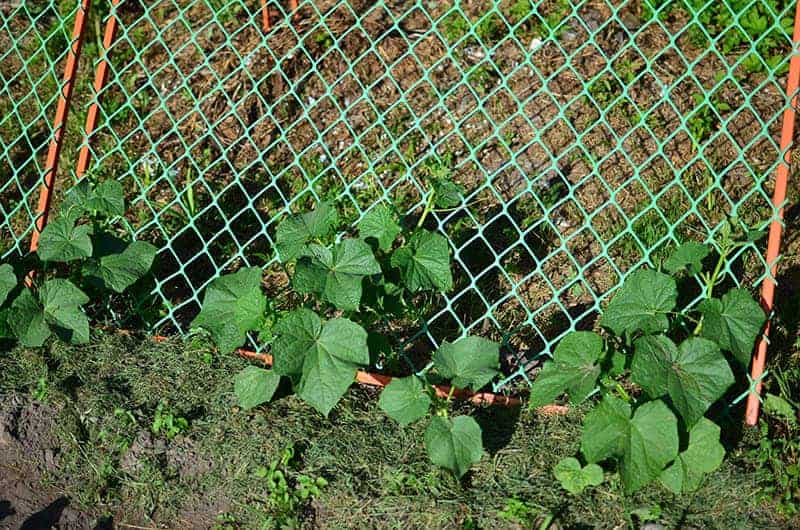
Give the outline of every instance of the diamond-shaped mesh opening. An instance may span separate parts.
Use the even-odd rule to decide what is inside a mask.
[[[91,142],[95,176],[119,178],[132,206],[127,221],[135,237],[154,241],[160,248],[155,294],[164,302],[156,326],[183,332],[199,308],[202,290],[218,275],[250,263],[265,268],[264,285],[279,308],[292,307],[288,272],[273,256],[275,228],[286,213],[301,211],[325,198],[336,202],[353,225],[378,202],[389,201],[416,223],[425,199],[425,171],[445,171],[466,190],[461,207],[432,212],[428,222],[451,242],[455,289],[419,303],[419,328],[387,330],[415,369],[423,368],[437,344],[474,332],[503,341],[504,384],[528,380],[529,372],[568,330],[591,328],[600,308],[629,271],[643,265],[656,266],[676,244],[688,240],[711,241],[728,215],[759,227],[771,218],[771,176],[776,168],[790,39],[783,21],[792,16],[790,1],[754,2],[732,9],[729,2],[575,2],[566,0],[395,4],[338,1],[302,2],[293,22],[281,2],[269,2],[273,29],[263,33],[260,4],[235,0],[166,0],[119,6],[119,33],[109,53],[111,75],[101,94],[100,120]],[[20,249],[30,229],[66,50],[73,14],[21,7],[4,14],[0,28],[3,117],[0,122],[0,229],[3,254]],[[726,271],[726,282],[751,285],[765,276],[761,242],[742,248]],[[753,31],[750,10],[767,20],[767,31]],[[93,95],[78,97],[79,121]],[[87,46],[86,53],[94,60],[99,50]]]

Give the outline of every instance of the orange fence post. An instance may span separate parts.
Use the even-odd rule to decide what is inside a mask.
[[[91,0],[82,0],[76,15],[72,37],[72,44],[68,53],[63,80],[63,86],[58,102],[53,127],[53,136],[49,146],[44,175],[41,187],[34,230],[31,237],[30,251],[34,252],[38,249],[39,237],[47,222],[58,165],[61,150],[72,96],[75,83],[78,65],[83,42],[86,19],[91,6]],[[26,282],[29,286],[33,278],[29,275]]]
[[[262,19],[263,17],[262,25],[265,32],[269,31],[271,29],[271,25],[268,4],[268,0],[261,0],[262,10]]]
[[[95,98],[88,110],[85,126],[85,133],[84,142],[81,148],[76,166],[76,175],[80,180],[88,169],[91,157],[90,142],[96,126],[100,107],[101,95],[102,90],[108,78],[109,67],[108,56],[117,31],[118,21],[114,12],[120,0],[112,0],[111,10],[104,31],[102,56],[96,68],[94,83]]]
[[[797,0],[793,34],[792,53],[786,88],[786,94],[791,102],[784,111],[780,147],[783,157],[776,170],[775,187],[773,195],[773,204],[775,215],[770,225],[766,258],[769,271],[762,283],[761,299],[763,307],[771,318],[774,305],[774,298],[776,283],[777,267],[782,235],[784,212],[783,208],[786,196],[791,159],[791,145],[793,140],[796,110],[798,85],[800,81],[800,55],[797,50],[800,43],[800,0]],[[748,395],[746,410],[746,424],[755,425],[758,420],[760,401],[759,395],[762,387],[761,378],[764,372],[770,327],[769,319],[762,335],[758,342],[751,369],[751,377],[755,384],[754,391]]]

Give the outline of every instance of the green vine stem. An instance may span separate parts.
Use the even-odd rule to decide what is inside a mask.
[[[417,224],[417,229],[422,227],[427,216],[434,209],[435,195],[435,191],[431,189],[431,191],[426,202],[426,204],[422,214]]]
[[[719,258],[711,275],[706,275],[706,298],[712,298],[714,288],[718,280],[724,263],[729,253],[731,248],[728,244],[721,249]],[[703,319],[701,316],[694,330],[693,335],[697,336],[702,332]]]

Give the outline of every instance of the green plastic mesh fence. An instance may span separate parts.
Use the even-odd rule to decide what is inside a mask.
[[[38,192],[45,169],[47,148],[54,131],[52,123],[61,87],[65,59],[70,46],[73,21],[79,5],[75,1],[58,7],[49,2],[10,2],[0,5],[0,124],[0,258],[27,250],[37,211]]]
[[[778,143],[793,14],[789,0],[718,0],[428,2],[306,1],[292,14],[283,3],[270,3],[273,27],[264,32],[259,2],[232,0],[167,0],[123,3],[112,11],[121,24],[110,53],[111,75],[101,94],[101,120],[92,138],[93,178],[119,178],[125,185],[133,209],[127,220],[134,237],[156,242],[161,250],[155,292],[163,303],[153,321],[157,330],[182,331],[199,309],[203,288],[218,275],[246,264],[265,268],[265,283],[278,305],[285,304],[288,279],[273,250],[274,229],[287,213],[307,209],[320,200],[335,200],[353,224],[376,204],[387,200],[415,221],[427,199],[426,175],[448,176],[466,191],[457,207],[435,211],[426,222],[450,239],[456,286],[436,302],[425,324],[403,336],[407,349],[427,349],[471,332],[504,340],[509,376],[494,388],[528,379],[529,368],[570,329],[591,327],[601,305],[628,272],[643,264],[656,265],[675,244],[686,240],[713,241],[728,216],[759,228],[773,217],[771,178],[780,156]],[[49,80],[61,55],[48,52],[48,34],[63,39],[69,16],[37,15],[23,7],[5,20],[5,56],[19,62],[20,91],[5,89],[3,139],[4,207],[31,220],[26,200],[42,139],[30,139],[30,120],[16,110],[24,101],[41,109],[35,120],[45,119],[53,94],[37,94],[34,63],[37,57],[49,67],[40,75]],[[743,247],[725,272],[731,282],[753,285],[766,274],[761,242]],[[27,230],[6,217],[15,249]],[[50,34],[41,33],[36,17],[49,16]],[[29,38],[10,27],[28,24]]]

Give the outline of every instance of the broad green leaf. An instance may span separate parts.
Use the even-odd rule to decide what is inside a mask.
[[[120,182],[113,180],[106,180],[94,187],[93,191],[85,205],[86,210],[93,211],[110,216],[121,216],[125,214],[125,197],[124,190]]]
[[[700,420],[711,405],[721,397],[734,382],[734,376],[725,358],[715,343],[700,337],[690,337],[677,346],[665,335],[639,337],[634,343],[635,351],[632,367],[632,379],[641,386],[650,397],[655,398],[668,394],[676,408],[690,428]]]
[[[434,190],[435,194],[434,201],[436,207],[446,209],[453,208],[461,204],[464,191],[463,187],[456,183],[449,180],[439,180],[434,183]]]
[[[27,288],[12,303],[8,316],[8,321],[14,333],[23,345],[31,347],[40,347],[53,331],[61,340],[74,344],[81,344],[89,342],[89,326],[87,316],[81,311],[81,306],[89,302],[88,296],[66,279],[55,279],[45,282],[39,290],[38,301]]]
[[[210,333],[219,350],[225,354],[244,344],[247,331],[258,329],[263,318],[266,307],[266,299],[261,290],[261,269],[252,266],[216,279],[206,288],[202,309],[191,324],[191,328],[203,328]]]
[[[630,424],[630,430],[621,464],[621,477],[626,490],[632,492],[637,490],[658,477],[666,465],[675,459],[678,453],[679,443],[676,417],[662,401],[653,401],[644,404],[636,410]]]
[[[366,331],[360,326],[347,319],[341,318],[332,319],[323,324],[318,315],[307,309],[297,309],[288,314],[278,322],[273,330],[277,336],[272,345],[275,372],[293,378],[298,395],[326,417],[352,383],[359,367],[370,363]]]
[[[720,441],[720,427],[707,418],[702,418],[691,430],[689,434],[689,444],[686,450],[680,453],[676,461],[661,473],[660,481],[675,494],[688,493],[696,490],[700,485],[704,475],[712,472],[720,466],[725,456],[725,450]]]
[[[581,445],[581,450],[589,463],[594,463],[613,457],[620,458],[620,475],[626,490],[632,493],[659,476],[666,465],[676,458],[678,451],[678,443],[677,418],[662,401],[647,402],[636,410],[630,419],[630,406],[620,399],[612,396],[605,396],[598,406],[586,415]]]
[[[413,375],[408,377],[393,379],[381,393],[379,400],[379,406],[388,416],[396,421],[401,425],[407,425],[425,416],[430,408],[431,401],[430,396],[425,392],[425,387],[419,377]]]
[[[83,214],[86,210],[86,206],[91,198],[92,192],[92,188],[89,179],[82,179],[66,193],[66,195],[59,207],[59,217],[65,219],[74,224]]]
[[[122,253],[128,247],[128,242],[121,238],[105,230],[97,230],[91,236],[93,248],[92,257],[96,259],[114,254]]]
[[[125,211],[124,189],[118,181],[112,179],[106,180],[99,184],[93,186],[87,179],[81,179],[67,194],[61,206],[61,215],[74,222],[85,212],[96,212],[110,217],[124,215]]]
[[[376,240],[380,249],[387,252],[392,246],[394,241],[402,230],[390,208],[383,204],[379,204],[365,214],[358,224],[359,234],[362,239],[366,239],[371,238]]]
[[[452,419],[440,416],[434,416],[424,435],[424,442],[429,457],[433,463],[451,471],[460,479],[469,470],[471,466],[479,461],[483,455],[482,432],[480,427],[474,419],[468,416],[459,416]]]
[[[247,410],[271,400],[280,382],[280,375],[271,370],[260,368],[253,366],[248,366],[239,372],[234,379],[234,391],[238,399],[239,406],[244,409]]]
[[[333,250],[314,244],[308,246],[309,255],[302,257],[298,260],[292,282],[295,289],[301,293],[313,293],[342,310],[357,310],[360,304],[362,293],[362,280],[364,276],[381,273],[381,269],[368,244],[360,240],[348,239],[334,246]]]
[[[17,279],[12,266],[8,264],[0,265],[0,306],[4,303],[11,292],[17,285]]]
[[[706,245],[694,241],[690,241],[680,245],[670,256],[664,263],[664,269],[673,274],[681,270],[685,269],[692,274],[696,274],[702,271],[702,262],[710,253],[710,248]]]
[[[0,339],[13,339],[15,335],[9,323],[8,318],[11,311],[9,307],[4,309],[0,309]]]
[[[584,331],[575,331],[565,336],[560,342],[554,351],[553,360],[546,363],[535,379],[531,389],[530,406],[537,407],[552,403],[554,399],[565,392],[569,393],[571,403],[580,403],[594,391],[601,368],[599,362],[603,353],[603,339],[596,333]]]
[[[45,282],[39,290],[39,297],[42,304],[45,320],[50,329],[63,341],[73,344],[84,344],[89,342],[89,326],[88,319],[81,309],[81,306],[89,302],[89,298],[82,291],[69,281],[64,279],[54,279]]]
[[[627,441],[631,411],[630,405],[621,399],[606,395],[585,417],[584,422],[583,434],[581,442],[581,451],[588,462],[593,463],[599,462],[612,457],[621,456],[624,452]]]
[[[697,308],[703,315],[701,335],[718,343],[721,348],[730,351],[737,360],[745,367],[749,366],[755,342],[763,327],[766,319],[765,313],[761,307],[745,289],[737,288],[728,292],[720,299],[713,298],[702,301]]]
[[[424,230],[419,230],[412,235],[406,245],[396,250],[391,257],[391,266],[400,270],[402,279],[409,291],[414,292],[424,289],[435,289],[442,292],[448,291],[452,288],[453,282],[451,270],[449,246],[447,240],[441,235]]]
[[[313,240],[325,238],[331,231],[338,220],[338,214],[332,205],[327,202],[320,202],[314,211],[288,217],[277,226],[276,233],[276,248],[280,261],[285,263],[299,257],[305,253],[309,242]]]
[[[554,475],[564,489],[573,494],[580,494],[587,486],[596,486],[602,483],[603,479],[603,472],[600,466],[592,463],[582,467],[579,461],[572,457],[568,457],[561,460],[554,468]]]
[[[289,376],[298,375],[302,373],[304,361],[309,351],[317,347],[317,342],[322,330],[322,322],[318,315],[309,309],[301,308],[289,312],[278,321],[272,329],[273,337],[273,369],[279,374]]]
[[[45,319],[43,308],[39,302],[29,289],[24,289],[13,302],[7,315],[7,321],[11,329],[22,345],[30,347],[38,347],[42,346],[51,333]]]
[[[117,292],[121,293],[149,272],[158,249],[149,243],[141,241],[133,241],[120,253],[107,255],[95,260],[90,261],[85,264],[83,270],[85,275],[91,278],[95,278],[107,287]]]
[[[781,418],[788,421],[794,425],[797,421],[797,413],[795,410],[794,406],[785,399],[779,396],[767,392],[763,407],[765,413],[771,416]]]
[[[37,253],[42,261],[67,262],[90,257],[92,253],[92,245],[90,237],[91,225],[80,225],[76,226],[68,219],[64,217],[59,217],[48,223],[42,232]]]
[[[646,333],[654,333],[666,330],[669,324],[667,313],[674,309],[677,299],[677,287],[674,279],[667,275],[654,270],[640,270],[631,274],[611,300],[600,320],[601,325],[610,329],[617,335],[639,331]]]
[[[460,339],[453,343],[445,341],[437,350],[433,357],[434,367],[441,376],[451,380],[451,384],[457,388],[470,388],[476,391],[488,383],[498,373],[499,361],[499,344],[481,337],[471,336]]]

